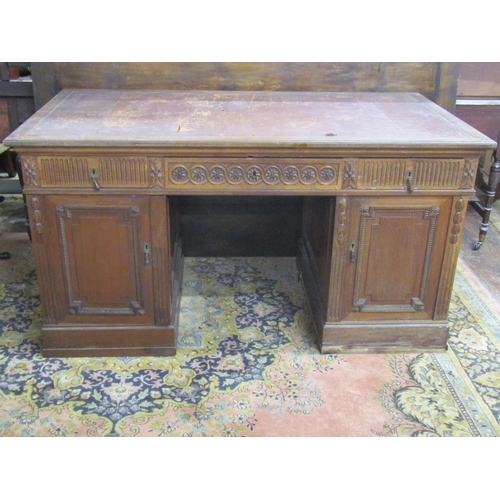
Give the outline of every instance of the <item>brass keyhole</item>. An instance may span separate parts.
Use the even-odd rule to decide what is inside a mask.
[[[353,241],[350,245],[350,262],[355,262],[355,259],[356,245]]]

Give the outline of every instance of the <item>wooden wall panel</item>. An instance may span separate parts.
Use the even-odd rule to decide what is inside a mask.
[[[38,109],[63,88],[158,89],[167,89],[285,91],[393,91],[419,92],[449,109],[453,108],[455,102],[459,63],[396,62],[355,62],[351,63],[281,62],[272,63],[248,62],[225,62],[203,63],[190,62],[146,63],[31,63],[34,84],[35,100]]]
[[[498,142],[500,130],[500,103],[496,105],[457,105],[456,110],[456,116],[483,133],[493,140]]]
[[[500,97],[500,62],[463,62],[461,66],[460,76],[459,76],[457,93],[458,97]]]
[[[9,117],[8,102],[8,98],[4,97],[0,97],[0,144],[10,133]]]

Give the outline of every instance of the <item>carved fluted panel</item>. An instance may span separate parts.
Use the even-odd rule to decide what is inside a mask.
[[[55,187],[61,185],[79,187],[89,187],[93,184],[90,177],[88,161],[86,158],[56,157],[46,158],[40,157],[40,169],[41,185],[45,187]]]
[[[464,164],[464,160],[414,160],[415,184],[415,189],[430,189],[457,188],[461,187]]]
[[[150,171],[146,158],[140,157],[136,158],[105,158],[98,161],[99,176],[103,186],[116,187],[149,187],[150,183]]]

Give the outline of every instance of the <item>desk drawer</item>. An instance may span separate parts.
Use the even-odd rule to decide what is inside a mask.
[[[134,189],[163,189],[181,191],[233,192],[238,191],[262,192],[269,191],[292,191],[296,192],[344,190],[414,190],[473,189],[478,159],[374,158],[312,159],[274,158],[263,159],[219,158],[211,159],[189,158],[171,158],[159,156],[76,156],[43,156],[22,158],[24,181],[26,187],[59,188],[109,188]]]
[[[189,159],[166,159],[165,166],[167,171],[166,180],[166,187],[177,189],[193,190],[228,191],[242,190],[246,191],[299,190],[331,190],[340,188],[340,179],[344,161],[337,159],[289,159],[285,158],[245,160],[239,159],[215,159],[211,160]]]
[[[57,187],[90,188],[96,187],[91,175],[94,174],[95,180],[99,187],[122,188],[146,188],[150,186],[150,170],[147,157],[136,157],[38,157],[38,177],[37,181],[41,187],[53,188]],[[24,162],[22,171],[26,170],[26,162]]]
[[[461,159],[420,159],[352,159],[346,160],[343,181],[343,188],[374,190],[392,190],[397,189],[406,190],[410,189],[431,190],[469,188],[473,188],[477,164],[477,160]]]

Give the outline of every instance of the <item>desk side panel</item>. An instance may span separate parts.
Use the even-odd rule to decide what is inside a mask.
[[[325,323],[331,314],[330,310],[331,296],[334,291],[331,283],[333,234],[336,209],[336,197],[322,197],[318,198],[306,197],[304,201],[302,229],[302,236],[299,243],[299,249],[297,259],[297,263],[302,279],[319,344],[321,346],[323,342],[323,332]]]

